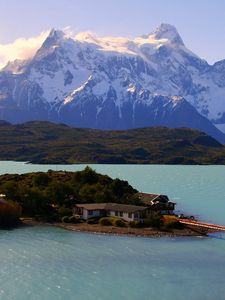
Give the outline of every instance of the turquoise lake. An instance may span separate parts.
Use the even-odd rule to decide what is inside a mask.
[[[162,238],[156,239],[148,238],[124,237],[70,232],[62,229],[47,227],[27,227],[8,231],[0,230],[0,299],[13,300],[53,299],[104,300],[118,299],[177,300],[189,299],[196,300],[225,300],[225,237],[221,234],[214,234],[208,238]],[[215,222],[225,225],[225,166],[170,166],[148,165],[91,165],[99,172],[127,180],[137,189],[144,192],[164,193],[177,203],[177,209],[188,214],[192,214],[203,220]],[[82,170],[84,165],[51,166],[45,165],[32,165],[14,162],[0,162],[0,173],[21,173],[51,169],[56,170]]]

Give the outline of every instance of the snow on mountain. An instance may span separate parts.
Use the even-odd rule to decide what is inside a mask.
[[[171,43],[174,44],[184,46],[184,44],[180,36],[175,27],[169,24],[162,24],[154,30],[154,31],[148,36],[152,38],[152,40],[158,40],[165,39]]]
[[[225,122],[225,61],[218,62],[212,66],[186,48],[176,28],[168,24],[162,24],[151,33],[132,39],[117,37],[99,37],[89,32],[81,33],[73,36],[59,30],[52,30],[34,57],[26,61],[17,60],[8,64],[0,73],[0,118],[13,122],[19,122],[35,119],[44,119],[63,122],[75,126],[114,129],[131,128],[143,126],[164,125],[171,127],[187,126],[209,132],[221,140],[223,140],[221,133],[209,121],[220,124],[220,129]]]

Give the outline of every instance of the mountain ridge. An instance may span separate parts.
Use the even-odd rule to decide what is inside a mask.
[[[122,164],[225,164],[225,147],[211,137],[202,132],[186,128],[172,129],[164,127],[154,127],[137,129],[110,131],[105,131],[93,129],[72,128],[67,125],[36,121],[15,125],[4,122],[0,122],[0,160],[27,161],[31,163],[52,164],[91,163]]]
[[[126,38],[98,37],[90,33],[77,34],[74,38],[61,31],[53,29],[33,57],[27,61],[16,61],[8,65],[0,71],[0,118],[15,123],[38,119],[66,123],[73,126],[88,127],[103,129],[105,124],[110,123],[109,129],[116,129],[133,128],[144,121],[145,126],[158,125],[165,125],[169,127],[179,127],[183,126],[203,130],[225,144],[225,136],[214,125],[218,126],[225,123],[225,78],[224,74],[225,68],[224,60],[210,65],[185,47],[182,39],[174,26],[167,24],[161,24],[157,29],[147,35],[138,37],[132,40]],[[176,110],[171,110],[171,102],[174,97],[185,100],[173,102],[173,106],[179,106]],[[173,122],[173,118],[183,120],[179,122]],[[160,96],[163,101],[157,101]]]

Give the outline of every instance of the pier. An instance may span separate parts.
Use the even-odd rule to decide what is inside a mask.
[[[187,219],[179,219],[179,222],[183,224],[193,226],[200,227],[204,229],[208,229],[214,231],[225,231],[225,226],[211,223],[204,222],[198,221]]]

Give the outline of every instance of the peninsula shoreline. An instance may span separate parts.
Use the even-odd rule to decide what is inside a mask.
[[[21,223],[25,226],[47,226],[56,227],[71,231],[78,232],[83,232],[95,234],[103,234],[121,236],[145,237],[153,238],[166,237],[207,237],[208,233],[213,232],[212,230],[204,230],[204,231],[200,228],[195,228],[195,229],[190,226],[186,226],[182,229],[176,229],[166,230],[151,228],[137,228],[123,227],[109,226],[105,226],[94,224],[88,224],[84,223],[78,224],[54,223],[40,222],[30,218],[24,218]]]

